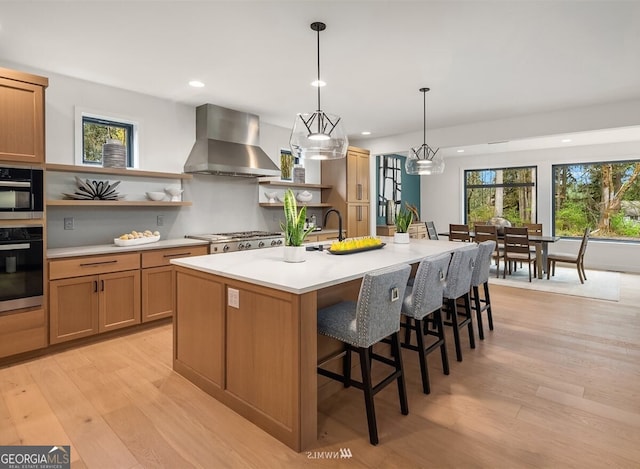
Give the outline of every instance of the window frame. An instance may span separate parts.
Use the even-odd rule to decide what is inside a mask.
[[[468,209],[469,211],[467,193],[468,189],[490,188],[505,187],[511,188],[520,187],[533,187],[535,191],[535,205],[536,209],[535,216],[535,220],[531,220],[532,223],[538,223],[538,211],[537,207],[539,206],[538,193],[538,165],[523,165],[521,166],[497,167],[466,169],[463,170],[463,183],[464,187],[463,200],[463,207],[464,223],[469,225],[468,214]],[[534,172],[534,182],[528,183],[512,183],[472,185],[467,185],[467,176],[469,172],[474,172],[508,170],[518,170],[521,169],[532,169]]]
[[[124,128],[129,130],[126,144],[128,149],[127,154],[126,168],[137,168],[139,159],[138,156],[138,141],[139,125],[137,121],[131,118],[104,113],[91,111],[82,108],[76,107],[75,111],[75,164],[80,166],[95,167],[103,167],[102,163],[94,163],[85,161],[84,156],[84,126],[85,122],[111,125]]]

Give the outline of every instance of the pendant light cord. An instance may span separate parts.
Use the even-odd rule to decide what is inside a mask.
[[[321,111],[320,100],[320,87],[321,89],[320,82],[320,40],[319,38],[320,34],[320,30],[318,27],[317,34],[317,90],[318,100],[317,111]]]
[[[423,91],[423,142],[426,146],[426,91],[427,90]]]

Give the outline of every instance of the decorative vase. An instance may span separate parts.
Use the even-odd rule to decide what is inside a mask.
[[[409,234],[408,232],[402,233],[397,233],[397,231],[394,235],[394,243],[397,244],[408,244],[409,242]]]
[[[284,261],[287,262],[294,263],[305,262],[305,254],[306,250],[305,246],[284,246]]]

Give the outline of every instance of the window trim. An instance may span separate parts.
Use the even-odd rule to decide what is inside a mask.
[[[75,164],[79,166],[92,167],[102,167],[102,165],[93,164],[84,162],[84,124],[85,118],[96,121],[100,121],[111,122],[125,126],[130,126],[132,130],[130,136],[130,150],[127,156],[127,168],[137,168],[139,163],[139,141],[138,137],[139,133],[139,124],[137,120],[127,117],[108,113],[93,111],[81,107],[75,106],[75,149],[74,156]]]

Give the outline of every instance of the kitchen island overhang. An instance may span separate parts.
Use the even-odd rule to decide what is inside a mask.
[[[318,359],[317,310],[345,299],[356,300],[362,278],[367,272],[399,264],[417,264],[422,258],[460,249],[465,244],[447,241],[415,240],[408,244],[396,245],[389,239],[382,239],[389,243],[382,249],[349,255],[336,256],[324,251],[307,251],[306,262],[292,264],[283,262],[283,248],[276,248],[172,260],[176,267],[176,314],[174,320],[174,341],[173,362],[174,370],[296,451],[308,450],[317,440],[317,413],[318,389],[316,372]]]

